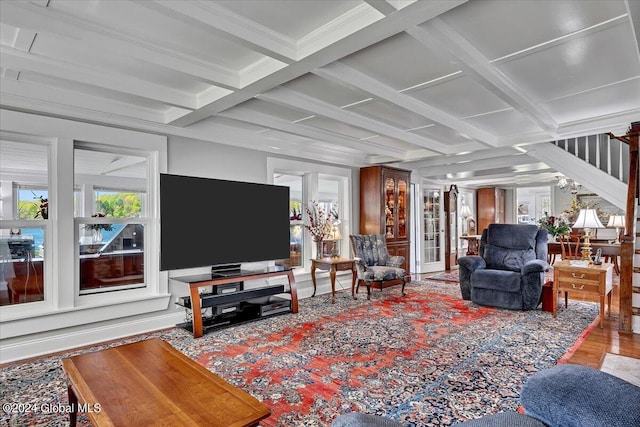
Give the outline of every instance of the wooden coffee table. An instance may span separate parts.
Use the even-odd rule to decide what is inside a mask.
[[[249,394],[233,386],[175,349],[165,341],[158,339],[152,339],[62,359],[63,368],[69,379],[70,426],[75,426],[78,408],[87,414],[94,426],[122,426],[126,425],[153,426],[253,426],[270,415],[270,409]]]

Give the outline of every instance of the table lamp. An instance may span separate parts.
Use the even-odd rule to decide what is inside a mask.
[[[467,205],[462,205],[460,212],[460,216],[462,217],[463,221],[463,231],[462,235],[468,235],[467,218],[471,216],[471,211],[469,206]]]
[[[618,244],[620,243],[620,238],[619,229],[622,228],[624,229],[625,225],[625,216],[623,215],[611,215],[608,222],[607,227],[610,228],[615,228],[616,230],[616,236],[615,243]]]
[[[590,237],[591,229],[596,228],[604,228],[597,215],[596,209],[581,209],[577,219],[573,226],[575,228],[584,228],[584,242],[581,249],[582,259],[585,260],[591,261],[591,252]]]
[[[331,227],[330,232],[326,235],[324,240],[328,242],[332,242],[334,244],[331,248],[331,257],[339,257],[339,247],[337,242],[343,238],[340,231],[339,225],[342,221],[336,221]]]

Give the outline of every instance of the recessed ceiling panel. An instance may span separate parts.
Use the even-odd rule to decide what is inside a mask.
[[[510,1],[500,0],[484,0],[482,1],[470,1],[444,14],[442,19],[470,42],[489,59],[495,59],[540,44],[585,28],[626,13],[624,1],[611,0],[603,1],[549,1],[527,0]]]
[[[337,107],[341,107],[365,100],[369,98],[369,94],[363,91],[335,83],[326,79],[320,77],[313,74],[307,74],[282,85],[296,91],[320,100]]]
[[[48,6],[89,23],[93,23],[101,28],[120,33],[125,40],[128,35],[144,43],[151,44],[184,55],[189,55],[200,60],[206,61],[226,67],[231,70],[242,70],[260,60],[265,56],[219,36],[217,31],[213,31],[186,18],[179,20],[173,14],[159,12],[156,8],[144,7],[147,2],[117,1],[95,1],[55,0]]]
[[[461,76],[456,78],[418,90],[406,93],[409,95],[432,106],[440,109],[458,118],[480,114],[502,109],[509,107],[506,103],[469,77],[465,76]]]
[[[211,87],[211,85],[197,80],[190,76],[148,63],[126,55],[105,55],[103,51],[75,45],[67,40],[60,38],[51,37],[47,34],[39,34],[34,41],[30,53],[56,59],[63,64],[72,63],[79,58],[84,58],[78,68],[89,70],[98,74],[103,73],[109,78],[117,78],[117,74],[124,78],[128,76],[147,82],[166,86],[174,90],[178,90],[195,95]]]
[[[350,110],[360,114],[383,122],[398,128],[406,130],[429,125],[434,123],[426,118],[396,105],[383,101],[374,99],[374,100],[348,108]]]
[[[376,134],[364,129],[346,124],[341,122],[324,117],[318,116],[302,121],[303,124],[326,130],[337,134],[341,134],[353,138],[359,139],[368,138],[376,135]]]
[[[511,108],[473,117],[466,118],[465,121],[470,123],[483,130],[498,135],[507,136],[509,135],[524,134],[541,131],[541,129],[531,120],[516,110]]]
[[[563,123],[586,120],[591,117],[606,116],[612,113],[636,110],[640,110],[640,78],[636,78],[618,84],[554,100],[544,104],[558,122]]]
[[[501,64],[499,68],[529,95],[539,101],[545,101],[562,96],[621,81],[640,74],[640,64],[638,60],[637,50],[628,21],[581,37],[577,37],[549,48]]]
[[[448,127],[436,124],[436,125],[426,127],[412,130],[411,132],[427,138],[435,139],[445,144],[453,145],[471,142],[472,140],[467,137],[463,136],[455,130]]]
[[[408,150],[414,150],[423,148],[410,143],[393,138],[382,135],[377,135],[362,141],[366,145],[368,142],[376,144],[379,146],[383,146],[395,149]]]
[[[295,40],[300,39],[363,4],[364,2],[357,0],[325,1],[317,0],[293,1],[289,0],[269,1],[215,1],[219,4],[232,11],[274,31]]]
[[[381,82],[398,90],[409,88],[444,76],[458,71],[457,61],[445,52],[434,52],[412,37],[405,33],[401,33],[342,59],[345,64],[356,69]]]
[[[280,104],[266,101],[259,99],[252,99],[239,105],[237,108],[242,109],[248,109],[292,122],[314,115],[312,113],[292,107],[290,107]]]

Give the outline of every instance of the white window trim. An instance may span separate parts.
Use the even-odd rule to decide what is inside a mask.
[[[159,272],[159,174],[167,172],[167,138],[162,136],[0,109],[2,132],[30,135],[50,141],[49,178],[50,213],[45,233],[49,250],[45,250],[45,301],[41,303],[28,303],[2,307],[0,311],[0,339],[22,336],[29,334],[142,314],[167,309],[170,299],[167,272]],[[147,196],[149,229],[145,247],[145,277],[148,285],[144,292],[137,293],[133,290],[114,292],[98,301],[81,302],[76,298],[78,285],[74,279],[78,251],[73,249],[78,245],[73,239],[75,222],[73,208],[74,171],[72,166],[74,141],[80,141],[107,146],[115,150],[123,150],[132,147],[149,153]],[[3,227],[9,223],[2,221]]]

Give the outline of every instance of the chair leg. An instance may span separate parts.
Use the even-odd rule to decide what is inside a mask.
[[[370,300],[371,294],[371,288],[369,283],[367,281],[366,287],[367,285],[367,300]]]
[[[568,306],[568,292],[565,291],[565,308],[569,307]]]
[[[406,281],[404,280],[403,279],[401,291],[403,297],[404,296],[406,295],[405,290]]]

